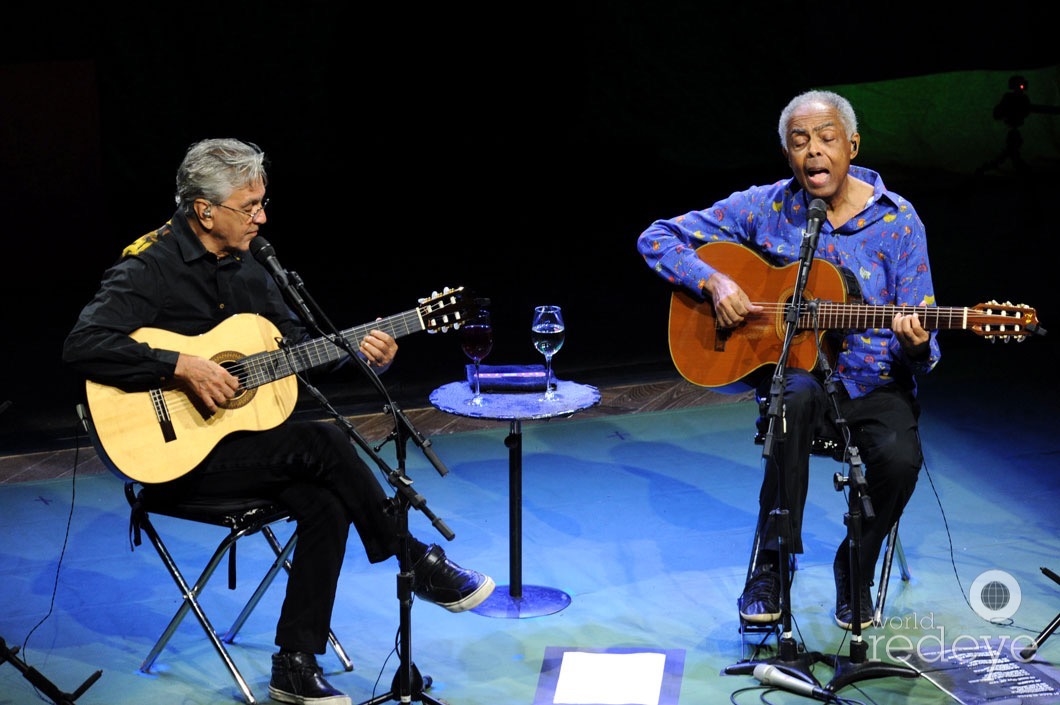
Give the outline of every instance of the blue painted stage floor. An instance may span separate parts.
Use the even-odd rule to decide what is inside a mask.
[[[734,603],[744,581],[754,522],[762,450],[753,444],[754,402],[743,400],[694,408],[527,424],[523,428],[522,572],[524,585],[558,588],[572,597],[568,607],[549,615],[511,620],[470,613],[456,615],[420,602],[412,606],[412,655],[419,671],[433,679],[430,696],[452,705],[596,704],[589,665],[607,670],[607,660],[572,658],[569,672],[555,672],[557,653],[666,653],[670,659],[655,705],[685,704],[759,702],[752,676],[722,673],[747,655]],[[890,662],[894,654],[932,647],[1032,640],[1060,612],[1060,588],[1040,572],[1042,565],[1060,571],[1060,450],[1055,379],[1037,383],[1012,363],[1020,354],[985,352],[923,384],[926,466],[901,526],[901,539],[913,579],[891,577],[883,627],[865,630],[870,656]],[[137,670],[178,605],[178,591],[149,545],[130,550],[127,507],[118,478],[97,472],[50,480],[0,485],[0,576],[3,592],[0,634],[30,665],[69,693],[98,669],[103,675],[76,701],[84,705],[142,704],[218,705],[238,702],[238,690],[192,617],[179,628],[149,675]],[[457,534],[446,548],[457,562],[488,572],[503,586],[509,579],[508,425],[433,437],[433,449],[451,471],[443,478],[415,447],[410,447],[407,472],[430,509]],[[356,664],[346,673],[331,652],[320,659],[330,681],[359,703],[389,691],[398,661],[393,651],[400,617],[395,587],[397,563],[369,566],[356,540],[350,544],[333,630]],[[831,484],[837,463],[815,459],[805,538],[792,590],[795,636],[809,651],[846,656],[850,639],[833,624],[832,554],[844,535],[845,498]],[[267,702],[272,633],[284,582],[281,575],[229,649],[260,701]],[[229,592],[220,573],[202,599],[217,628],[227,627],[272,557],[264,541],[252,536],[239,547],[239,587]],[[851,701],[884,704],[956,702],[929,677],[889,677],[856,682],[839,693]],[[159,517],[158,528],[177,532],[169,547],[194,575],[220,538],[219,529],[175,525]],[[1019,606],[999,624],[982,617],[982,575],[1000,576]],[[39,703],[31,684],[11,663],[0,664],[0,704]],[[422,513],[412,511],[410,526],[421,539],[445,543]],[[1060,636],[1045,640],[1036,658],[1043,666],[1060,660]],[[820,662],[813,674],[823,684],[834,678],[832,668]],[[655,678],[662,662],[650,656],[639,660]],[[768,696],[773,703],[806,701],[788,692]],[[608,704],[614,696],[601,681],[597,693]],[[1009,611],[1010,603],[994,605],[993,617]],[[1037,704],[1060,702],[1048,693]]]

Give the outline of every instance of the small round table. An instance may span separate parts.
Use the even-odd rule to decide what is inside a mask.
[[[446,384],[434,390],[430,396],[430,403],[441,411],[461,416],[510,421],[510,431],[504,442],[509,451],[509,544],[510,583],[504,591],[500,585],[489,598],[471,611],[487,616],[506,618],[520,618],[548,615],[564,609],[571,601],[571,596],[560,589],[522,584],[522,447],[521,424],[523,420],[545,419],[572,414],[598,404],[601,398],[597,387],[566,381],[557,381],[555,401],[541,400],[543,392],[483,393],[487,401],[479,407],[466,404],[473,393],[467,380]]]

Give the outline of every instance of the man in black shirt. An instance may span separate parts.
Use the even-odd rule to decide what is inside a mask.
[[[211,415],[240,392],[240,382],[226,367],[202,356],[140,342],[129,335],[146,326],[186,336],[202,335],[237,313],[256,313],[274,324],[285,340],[296,343],[311,338],[308,330],[286,304],[279,287],[265,267],[247,253],[267,218],[265,155],[257,146],[232,139],[210,139],[191,145],[176,175],[176,211],[169,221],[126,248],[120,260],[105,272],[100,289],[83,310],[63,346],[63,360],[88,380],[130,391],[144,391],[164,385],[178,385],[204,414]],[[347,705],[352,701],[325,681],[314,655],[325,652],[339,577],[351,523],[355,527],[371,564],[396,556],[400,548],[398,523],[388,510],[389,497],[339,425],[331,423],[287,420],[268,430],[237,431],[219,440],[203,461],[181,477],[151,486],[152,491],[175,497],[264,497],[287,506],[297,522],[298,542],[276,631],[270,695],[281,702],[320,705]],[[408,540],[415,595],[457,613],[474,608],[490,595],[496,585],[490,577],[455,565],[440,547]],[[391,334],[373,329],[360,341],[358,353],[377,373],[387,370],[399,347]]]

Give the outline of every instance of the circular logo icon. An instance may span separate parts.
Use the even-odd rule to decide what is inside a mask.
[[[977,614],[988,621],[995,622],[1007,620],[1015,614],[1021,602],[1022,597],[1019,585],[1015,578],[1005,571],[997,570],[988,570],[979,575],[971,584],[970,593],[970,602],[973,609]]]

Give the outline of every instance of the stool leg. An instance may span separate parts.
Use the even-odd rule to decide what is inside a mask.
[[[147,535],[174,580],[182,592],[183,601],[163,633],[141,665],[140,670],[148,674],[155,661],[189,611],[194,613],[209,640],[229,671],[248,705],[253,705],[257,702],[249,685],[234,662],[198,601],[198,596],[222,560],[241,535],[237,532],[232,532],[221,542],[208,563],[193,586],[189,586],[153,525],[145,516],[141,521],[140,527]]]
[[[877,589],[876,603],[873,620],[874,626],[879,627],[883,625],[883,613],[891,574],[894,555],[898,553],[900,568],[900,574],[903,581],[908,582],[911,577],[898,533],[898,522],[894,523],[888,536],[880,578],[880,582]]]
[[[749,581],[753,574],[758,562],[761,544],[761,535],[759,531],[755,532],[752,549],[747,571],[745,582]]]
[[[908,582],[911,578],[911,574],[901,542],[897,532],[897,525],[893,528],[894,543],[895,549],[899,558],[900,572],[901,578],[904,582]]]
[[[285,568],[285,564],[296,543],[296,534],[292,535],[286,546],[281,547],[270,527],[264,526],[261,531],[272,548],[276,556],[273,563],[268,572],[264,575],[255,591],[223,637],[222,641],[232,643],[252,611],[254,610],[281,569]]]
[[[257,588],[229,629],[221,639],[226,643],[232,643],[252,611],[254,610],[280,570],[290,571],[291,566],[289,558],[294,549],[297,539],[297,534],[292,534],[285,545],[281,545],[278,539],[270,526],[266,525],[260,531],[275,554],[274,562],[270,569],[262,579]],[[329,642],[345,671],[354,671],[354,664],[335,634],[333,630],[329,630]]]

